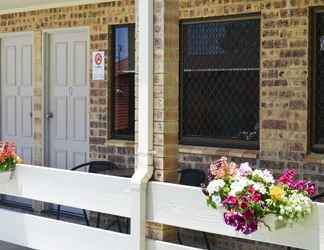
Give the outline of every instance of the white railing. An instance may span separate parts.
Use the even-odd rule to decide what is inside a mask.
[[[324,249],[324,204],[316,204],[313,213],[301,224],[295,225],[291,228],[270,232],[265,229],[261,229],[256,233],[250,236],[243,236],[224,224],[222,212],[206,207],[201,190],[197,188],[166,183],[150,182],[148,187],[147,208],[147,221],[212,233],[288,246],[314,250]],[[19,165],[14,174],[13,179],[6,183],[0,184],[0,193],[74,207],[105,213],[128,217],[133,217],[131,200],[133,190],[130,179],[119,177],[100,175],[24,165]],[[71,250],[75,249],[86,250],[132,250],[132,244],[135,240],[133,235],[128,235],[70,223],[47,218],[0,209],[0,240],[36,249],[47,250]],[[159,241],[147,240],[147,250],[197,250],[199,249]]]

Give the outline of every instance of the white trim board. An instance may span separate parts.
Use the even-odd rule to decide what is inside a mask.
[[[23,12],[45,9],[72,6],[88,4],[93,4],[107,2],[112,2],[116,0],[58,0],[54,1],[50,0],[28,0],[28,2],[26,5],[26,0],[1,0],[0,7],[0,15],[5,14]],[[9,7],[5,8],[2,6],[5,6],[8,5],[8,6]]]

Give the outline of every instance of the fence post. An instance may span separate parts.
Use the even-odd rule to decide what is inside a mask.
[[[314,215],[316,219],[317,229],[317,237],[315,238],[316,248],[313,250],[323,250],[324,248],[324,206],[322,206],[318,204],[316,204],[313,211]]]
[[[134,175],[132,178],[132,216],[131,224],[132,250],[145,250],[146,248],[145,232],[146,220],[146,206],[147,184],[153,173],[153,88],[153,35],[154,5],[152,0],[137,0],[136,3],[138,54],[137,68],[138,72],[138,134],[137,141],[138,143],[136,155],[136,170]]]

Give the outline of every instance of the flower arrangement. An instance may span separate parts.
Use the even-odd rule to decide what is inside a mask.
[[[16,164],[20,164],[23,163],[23,162],[20,157],[16,155],[15,150],[16,150],[16,146],[14,143],[10,143],[6,142],[4,143],[0,142],[0,172],[5,172],[13,170],[15,168]]]
[[[311,213],[312,203],[310,196],[315,195],[315,186],[313,183],[295,179],[297,173],[293,170],[286,170],[278,180],[274,178],[270,171],[257,169],[253,170],[249,163],[242,163],[239,167],[233,162],[229,163],[225,157],[222,158],[211,164],[208,177],[209,181],[208,186],[204,187],[203,191],[207,198],[207,204],[215,209],[221,206],[225,209],[224,220],[226,224],[234,227],[236,231],[246,234],[250,234],[256,231],[260,223],[264,224],[270,231],[271,228],[264,220],[267,215],[274,215],[278,226],[284,226],[301,220]]]

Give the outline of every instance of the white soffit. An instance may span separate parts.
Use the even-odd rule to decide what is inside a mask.
[[[34,10],[52,8],[68,6],[87,4],[95,3],[110,2],[117,1],[115,0],[0,0],[0,14],[5,14],[18,12],[22,12]]]

